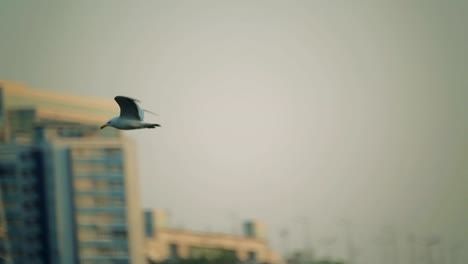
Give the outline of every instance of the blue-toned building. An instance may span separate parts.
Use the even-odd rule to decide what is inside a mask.
[[[29,146],[9,145],[5,145],[0,148],[0,197],[3,207],[2,218],[4,233],[4,237],[0,247],[0,254],[4,263],[24,263],[47,264],[50,262],[49,255],[49,245],[47,221],[46,203],[44,191],[45,189],[45,177],[43,167],[43,156],[36,148]]]

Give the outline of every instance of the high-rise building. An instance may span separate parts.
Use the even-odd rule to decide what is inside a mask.
[[[133,145],[123,138],[99,139],[90,138],[85,141],[78,139],[61,139],[44,145],[51,146],[52,153],[48,155],[51,159],[51,164],[60,164],[60,166],[54,166],[58,171],[54,175],[52,182],[63,186],[53,188],[63,193],[57,193],[53,199],[62,210],[70,210],[71,219],[62,219],[65,224],[73,228],[75,237],[74,241],[70,241],[77,250],[76,255],[80,263],[101,263],[108,260],[112,263],[140,263],[136,260],[143,258],[142,244],[143,236],[142,218],[138,215],[139,203],[137,188],[137,179],[135,174],[134,161]],[[67,173],[71,176],[63,179],[63,175]],[[58,241],[65,239],[70,236],[66,236]]]
[[[24,214],[17,215],[17,222],[34,230],[39,228],[36,240],[42,241],[40,251],[45,255],[37,259],[46,260],[38,263],[66,264],[144,264],[144,235],[139,196],[133,143],[124,137],[120,131],[113,129],[98,130],[100,126],[119,111],[117,105],[113,102],[40,91],[7,82],[0,82],[0,139],[2,152],[9,151],[12,156],[19,157],[22,149],[30,150],[32,162],[39,165],[29,167],[27,174],[34,182],[27,191],[14,193],[21,199],[13,200],[9,206],[16,207],[20,206],[20,200],[30,196],[33,202],[42,203],[43,206],[29,209],[22,208],[22,212],[37,211],[37,218],[31,218]],[[13,189],[18,190],[25,184],[21,173],[2,172],[0,163],[0,176],[11,175]],[[16,172],[29,163],[19,160],[8,165]],[[14,264],[32,263],[28,257],[21,258],[17,256],[12,258]],[[30,246],[29,240],[18,237],[17,241],[22,241],[25,248]],[[18,244],[10,243],[10,252],[18,251]],[[10,227],[10,221],[7,217],[7,234],[15,232]]]

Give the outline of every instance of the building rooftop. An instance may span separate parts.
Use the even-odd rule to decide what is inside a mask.
[[[37,109],[38,115],[43,118],[65,120],[69,119],[78,122],[92,124],[101,124],[119,113],[119,108],[112,98],[106,99],[99,99],[56,92],[52,92],[40,89],[31,88],[23,84],[9,81],[0,81],[0,88],[3,92],[4,108],[9,110],[26,109]]]

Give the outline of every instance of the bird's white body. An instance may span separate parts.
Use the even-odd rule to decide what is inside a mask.
[[[139,120],[124,118],[123,118],[119,116],[115,117],[110,120],[108,125],[106,126],[110,126],[118,129],[127,130],[137,129],[144,128],[149,128],[147,127],[152,125],[151,124],[145,123]]]
[[[101,126],[101,130],[107,126],[113,127],[117,129],[126,130],[138,129],[147,128],[152,128],[159,127],[159,124],[147,123],[143,122],[144,110],[140,108],[137,103],[137,100],[130,98],[122,96],[117,96],[113,99],[119,104],[120,110],[120,116],[115,117],[108,121],[105,125]]]

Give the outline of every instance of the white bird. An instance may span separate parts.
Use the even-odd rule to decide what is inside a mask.
[[[120,108],[120,116],[115,117],[109,120],[107,123],[100,127],[102,129],[108,126],[123,130],[127,130],[147,128],[152,128],[159,127],[159,124],[149,123],[144,123],[143,120],[144,115],[144,111],[149,112],[149,111],[140,108],[137,104],[138,100],[122,96],[116,96],[114,99],[118,104]]]

